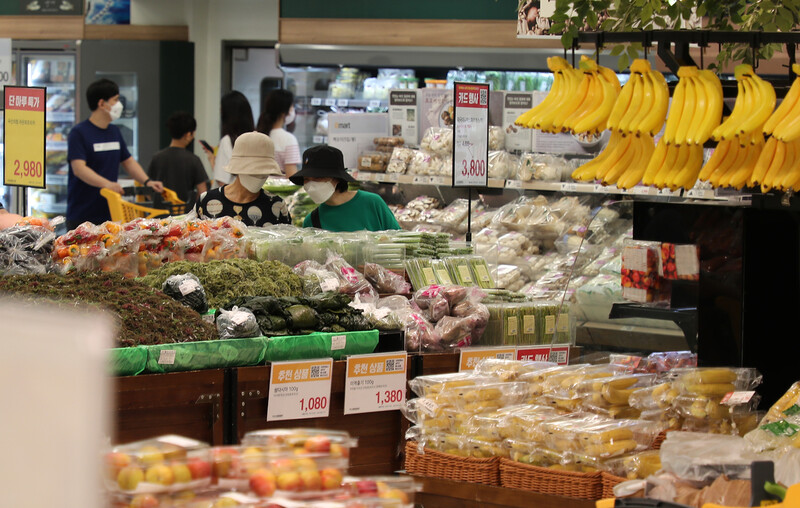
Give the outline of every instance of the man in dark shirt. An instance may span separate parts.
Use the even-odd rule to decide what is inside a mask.
[[[175,191],[179,199],[187,203],[193,195],[195,189],[197,197],[207,191],[207,183],[208,177],[200,159],[186,148],[194,139],[194,134],[196,130],[196,120],[187,112],[178,112],[170,116],[166,124],[172,139],[169,146],[155,154],[152,159],[147,171],[148,176],[154,180],[161,181],[165,187]]]
[[[122,194],[124,190],[117,181],[120,163],[132,178],[158,192],[163,192],[162,182],[150,179],[139,164],[130,154],[118,127],[110,123],[120,117],[123,109],[117,84],[107,79],[101,79],[88,86],[86,93],[87,103],[92,113],[88,119],[75,125],[71,130],[68,137],[68,160],[70,164],[68,176],[67,223],[68,229],[73,229],[82,223],[87,221],[97,224],[110,220],[110,211],[106,200],[100,193],[100,188],[106,188]]]

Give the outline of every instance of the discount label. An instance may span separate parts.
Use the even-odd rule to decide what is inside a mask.
[[[40,188],[45,188],[45,88],[37,87],[27,87],[5,86],[4,93],[5,116],[4,121],[4,184]]]
[[[348,357],[345,386],[344,415],[353,414],[396,410],[401,408],[405,402],[406,386],[407,353],[403,352],[362,355]]]
[[[482,83],[471,83],[455,82],[454,87],[455,100],[454,105],[453,173],[453,187],[487,186],[488,181],[488,134],[489,120],[488,109],[489,85]]]
[[[276,362],[272,364],[268,398],[267,421],[293,420],[307,418],[325,417],[329,416],[333,359],[324,359],[305,361]]]
[[[495,348],[465,348],[460,350],[459,371],[468,371],[473,370],[480,361],[487,358],[492,358],[514,360],[517,355],[515,347],[499,347]]]

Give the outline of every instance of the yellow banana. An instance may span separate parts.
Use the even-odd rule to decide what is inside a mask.
[[[726,157],[733,154],[732,149],[735,142],[728,140],[719,142],[711,156],[700,172],[699,177],[700,181],[708,181],[716,169],[725,165]]]
[[[597,168],[601,166],[616,148],[619,143],[622,139],[621,133],[617,131],[613,131],[607,145],[604,149],[598,156],[586,163],[578,167],[572,174],[572,178],[578,181],[592,181],[596,179],[596,174]]]
[[[729,368],[721,367],[719,368],[709,368],[692,370],[680,377],[683,383],[690,384],[713,383],[733,383],[738,377],[736,372]]]
[[[702,145],[688,145],[689,156],[686,163],[679,172],[675,176],[670,188],[674,191],[678,188],[691,189],[697,181],[697,177],[702,165],[703,159],[703,149]]]
[[[632,162],[639,154],[641,149],[639,143],[635,142],[638,138],[632,135],[628,135],[629,140],[628,147],[622,157],[614,164],[610,165],[608,171],[604,174],[602,179],[604,184],[608,185],[615,184],[619,178],[630,166]]]
[[[712,396],[723,396],[730,392],[735,391],[735,385],[732,383],[710,383],[706,384],[688,384],[684,386],[687,392],[699,395]]]
[[[695,82],[691,76],[687,76],[680,79],[686,81],[685,96],[681,119],[675,134],[674,142],[677,144],[684,144],[688,142],[689,132],[698,111],[696,102],[697,98]]]
[[[709,180],[716,189],[723,186],[722,182],[725,176],[731,174],[743,165],[747,157],[747,150],[741,147],[739,143],[735,140],[729,140],[732,144],[731,151],[733,156],[726,161],[725,164],[721,165],[717,169],[711,176]]]
[[[574,113],[582,108],[584,103],[590,99],[590,91],[591,79],[589,73],[584,73],[572,101],[565,104],[563,108],[557,109],[550,125],[544,125],[543,128],[550,128],[557,132],[563,131],[565,127],[565,121]]]
[[[627,440],[620,440],[609,443],[597,444],[592,444],[585,447],[585,451],[589,455],[601,457],[618,455],[635,450],[637,446],[636,441],[629,439]]]
[[[700,115],[702,119],[699,125],[696,142],[699,143],[704,143],[710,138],[713,131],[720,123],[723,109],[723,101],[722,86],[718,77],[712,72],[708,70],[701,70],[698,75],[699,80],[699,84],[703,87],[706,100],[706,104],[704,112]]]
[[[619,80],[616,74],[612,69],[598,65],[596,68],[601,77],[613,86],[614,90],[614,93],[618,95],[621,89],[621,84],[620,86]]]
[[[626,153],[630,148],[631,142],[633,137],[629,135],[630,136],[622,136],[620,141],[609,156],[604,162],[603,164],[598,167],[595,178],[599,180],[605,180],[606,175],[615,165],[619,163],[620,159],[624,157]]]
[[[656,146],[653,154],[648,162],[642,178],[642,183],[645,185],[652,185],[659,170],[664,164],[667,154],[667,145],[663,137]]]
[[[737,95],[731,115],[726,119],[712,133],[712,138],[716,140],[727,139],[731,137],[736,127],[740,123],[740,118],[744,115],[745,105],[745,95],[744,86],[742,80],[738,78],[737,83]]]
[[[794,164],[790,167],[780,183],[780,187],[784,190],[794,190],[798,189],[800,181],[800,139],[793,142],[797,159],[796,159]]]
[[[654,175],[652,184],[659,188],[663,188],[667,179],[669,174],[675,166],[681,153],[678,145],[671,144],[673,145],[668,145],[666,156],[664,162],[658,170],[658,172]]]
[[[630,106],[634,87],[634,74],[632,73],[630,78],[626,84],[622,88],[615,103],[607,123],[607,128],[613,131],[619,129],[620,121],[627,112]]]
[[[754,143],[747,147],[748,153],[748,157],[740,168],[736,169],[730,177],[725,179],[720,183],[724,186],[729,186],[738,190],[744,187],[744,186],[753,173],[757,161],[764,146],[764,140],[762,132],[757,132],[752,135],[758,139]]]
[[[784,179],[790,175],[797,162],[797,142],[787,143],[786,156],[779,172],[775,174],[770,184],[772,188],[781,189],[781,185]]]
[[[561,70],[564,81],[564,91],[559,103],[554,102],[552,107],[542,112],[528,122],[527,127],[534,128],[545,131],[551,131],[554,119],[557,116],[562,112],[565,107],[565,102],[570,103],[577,95],[582,77],[581,73],[570,66]]]
[[[799,100],[795,108],[790,113],[775,129],[772,136],[784,142],[791,142],[799,138],[800,138],[800,102]]]
[[[613,84],[609,82],[602,76],[596,76],[596,80],[600,83],[600,87],[602,98],[600,105],[592,112],[584,117],[576,123],[573,129],[575,133],[592,132],[603,131],[617,98],[618,93]]]
[[[632,431],[627,428],[615,428],[610,430],[598,432],[589,432],[582,436],[582,439],[586,442],[592,444],[603,444],[623,440],[632,440],[634,436]]]
[[[778,140],[773,136],[767,140],[754,167],[753,172],[748,182],[749,186],[755,186],[761,183],[769,168],[776,154]]]
[[[628,169],[624,175],[618,181],[618,188],[630,189],[639,183],[642,179],[649,162],[655,151],[655,145],[652,138],[649,134],[645,134],[640,137],[636,138],[640,146],[640,154]]]
[[[686,165],[689,159],[690,153],[688,146],[689,145],[684,144],[680,145],[675,145],[677,147],[677,157],[672,165],[666,168],[666,170],[659,173],[655,183],[658,188],[662,188],[673,185],[674,179],[677,175]]]
[[[555,71],[553,83],[549,92],[542,102],[521,115],[514,121],[515,125],[526,127],[536,116],[554,105],[563,103],[564,97],[564,92],[566,91],[564,74],[563,71]]]
[[[669,106],[669,89],[663,74],[655,70],[651,70],[648,74],[653,84],[654,99],[653,100],[653,107],[644,119],[641,126],[643,132],[647,132],[654,137],[662,128],[666,119],[667,113]]]
[[[776,101],[776,94],[772,85],[768,82],[752,72],[749,79],[757,93],[757,97],[754,110],[739,126],[739,135],[748,134],[757,130],[760,132],[762,127],[771,115],[775,107]]]
[[[664,136],[666,144],[672,144],[675,140],[675,134],[681,121],[684,109],[684,103],[686,84],[686,80],[679,80],[679,81],[674,90],[672,100],[666,120],[665,132]]]
[[[704,142],[704,140],[701,141],[703,123],[707,118],[704,113],[708,110],[709,99],[707,95],[705,85],[699,75],[688,78],[692,81],[692,86],[695,92],[695,104],[694,111],[703,113],[693,115],[686,134],[686,142],[690,144],[695,144]]]
[[[627,405],[630,395],[635,389],[617,389],[610,386],[605,386],[602,390],[602,394],[606,401],[607,401],[611,404],[618,405]]]
[[[629,131],[636,134],[637,136],[644,131],[642,125],[649,112],[653,110],[653,102],[655,99],[654,84],[649,74],[645,72],[642,75],[641,81],[642,85],[642,100],[639,109],[633,117],[632,117],[628,126]]]
[[[596,72],[590,72],[589,75],[590,80],[588,96],[586,101],[571,115],[564,121],[564,129],[576,132],[575,126],[584,119],[588,117],[598,109],[603,102],[603,90],[601,80]]]
[[[761,183],[762,192],[768,192],[773,186],[772,184],[776,175],[781,172],[787,155],[787,143],[780,141],[778,141],[775,148],[775,154],[765,175]]]
[[[627,111],[620,121],[619,128],[622,132],[627,133],[632,132],[632,121],[641,110],[644,97],[644,78],[640,73],[635,73],[630,76],[630,81],[633,88],[632,93],[631,101]]]
[[[763,134],[771,134],[780,123],[789,116],[789,113],[793,110],[800,99],[800,78],[796,78],[791,86],[789,91],[778,107],[768,119],[763,128]],[[794,63],[792,69],[795,74],[800,74],[800,65]]]

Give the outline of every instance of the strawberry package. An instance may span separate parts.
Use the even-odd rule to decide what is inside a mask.
[[[625,244],[622,255],[621,281],[623,298],[627,300],[644,303],[665,300],[665,285],[659,275],[660,271],[660,244],[653,242],[646,242],[629,240]]]
[[[664,279],[673,280],[699,280],[699,247],[695,245],[688,245],[668,243],[661,243],[661,274]]]

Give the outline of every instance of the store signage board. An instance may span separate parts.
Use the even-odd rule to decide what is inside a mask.
[[[345,387],[344,410],[344,415],[398,410],[404,405],[406,393],[407,352],[401,352],[363,355],[349,356],[347,361]]]
[[[567,365],[569,361],[569,354],[570,346],[566,345],[562,346],[532,346],[518,347],[516,351],[516,359],[520,361],[548,361],[562,365]]]
[[[454,87],[454,127],[453,150],[453,187],[486,187],[488,183],[488,171],[489,85],[484,83],[473,83],[455,82]]]
[[[472,371],[480,361],[487,358],[492,358],[514,360],[517,356],[517,352],[515,347],[490,347],[486,348],[464,348],[460,350],[459,371]]]
[[[7,85],[11,84],[12,80],[12,67],[11,38],[0,38],[0,91]]]
[[[279,362],[272,362],[268,398],[267,421],[275,421],[325,417],[329,416],[333,361],[332,357],[325,359]]]
[[[45,87],[29,87],[5,86],[3,103],[5,108],[4,123],[4,185],[12,185],[45,188]]]

